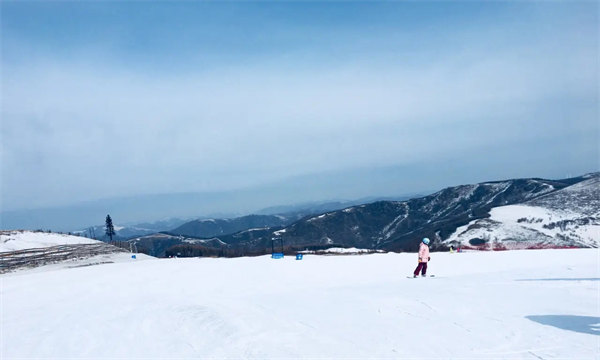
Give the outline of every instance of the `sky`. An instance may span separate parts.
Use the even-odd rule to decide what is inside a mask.
[[[519,177],[562,178],[599,170],[599,5],[596,1],[420,2],[267,1],[197,2],[96,1],[84,2],[2,2],[1,7],[1,207],[3,211],[65,205],[91,200],[132,195],[228,191],[310,179],[352,177],[352,187],[341,185],[319,196],[330,198],[407,194],[456,184]],[[374,188],[372,172],[388,178],[384,185]],[[297,191],[299,201],[307,189],[300,184]],[[320,187],[316,181],[308,181],[306,187]],[[273,197],[271,205],[282,205]]]

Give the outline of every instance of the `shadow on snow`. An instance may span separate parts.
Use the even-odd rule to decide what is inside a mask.
[[[548,278],[544,279],[518,279],[514,281],[600,281],[600,278]]]
[[[547,325],[566,330],[594,335],[600,335],[600,317],[566,315],[532,315],[525,318],[541,324]]]

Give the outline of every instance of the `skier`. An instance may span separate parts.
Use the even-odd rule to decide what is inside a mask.
[[[429,246],[430,240],[427,238],[423,238],[422,242],[420,245],[418,256],[418,265],[414,272],[415,279],[421,271],[421,277],[426,277],[427,264],[430,259],[429,254]]]

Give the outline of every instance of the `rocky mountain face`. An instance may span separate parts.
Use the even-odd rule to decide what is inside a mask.
[[[379,201],[306,217],[287,225],[256,228],[207,239],[180,241],[175,250],[183,256],[201,256],[205,255],[228,256],[255,255],[269,253],[274,239],[281,239],[285,250],[290,252],[309,249],[323,249],[331,247],[350,247],[394,251],[416,251],[421,238],[427,236],[433,240],[432,249],[446,249],[451,245],[489,246],[489,240],[481,234],[472,231],[498,232],[501,227],[495,217],[499,209],[512,214],[511,206],[525,206],[531,208],[563,211],[567,203],[573,216],[568,218],[554,216],[536,224],[549,227],[570,229],[587,221],[584,233],[597,231],[597,215],[600,207],[597,194],[599,174],[592,174],[587,176],[563,180],[519,179],[450,187],[428,196],[402,201]],[[556,246],[593,246],[594,242],[574,240],[573,233],[556,233],[555,241],[544,243]],[[524,211],[515,220],[518,224],[539,221],[535,214]],[[530,233],[515,233],[512,238],[534,239],[527,247],[534,247],[537,238],[532,238]],[[500,237],[495,243],[505,241],[509,238]]]

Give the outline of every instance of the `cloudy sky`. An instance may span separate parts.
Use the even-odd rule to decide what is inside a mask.
[[[426,190],[460,181],[471,182],[516,177],[561,177],[599,170],[599,27],[598,2],[522,1],[494,2],[229,2],[98,2],[1,2],[2,80],[1,139],[1,190],[3,210],[43,207],[116,196],[199,191],[206,192],[245,188],[319,174],[352,174],[353,169],[400,168],[417,173],[426,164],[471,164],[458,167],[458,179],[450,166],[406,188],[407,192]],[[397,189],[383,189],[377,195],[388,195]]]

